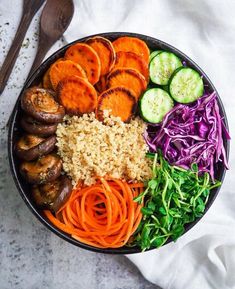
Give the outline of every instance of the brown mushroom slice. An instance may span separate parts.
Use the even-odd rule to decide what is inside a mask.
[[[24,111],[29,115],[33,117],[37,120],[46,123],[57,123],[62,121],[65,114],[65,111],[63,107],[59,103],[55,101],[54,97],[55,93],[53,91],[37,87],[33,87],[28,89],[24,92],[24,93],[21,99],[21,106]]]
[[[36,204],[40,207],[44,208],[48,208],[56,212],[64,205],[69,198],[71,194],[72,190],[72,184],[71,180],[67,177],[63,175],[54,181],[47,184],[41,185],[37,185],[33,186],[32,193],[33,198]]]
[[[45,137],[49,136],[55,133],[57,128],[58,123],[52,124],[44,124],[39,122],[30,116],[24,115],[20,121],[21,127],[27,132],[31,134],[35,134],[40,136]]]
[[[32,134],[28,134],[23,136],[16,142],[15,149],[17,156],[22,159],[28,161],[35,160],[35,159],[51,152],[52,152],[55,146],[56,142],[56,136],[51,136],[47,138],[46,139]]]
[[[43,156],[35,161],[27,162],[26,161],[22,163],[20,167],[20,171],[22,175],[29,183],[34,184],[43,184],[48,182],[53,181],[58,178],[61,172],[62,166],[62,161],[59,156],[58,156],[54,154],[49,154],[44,156]]]

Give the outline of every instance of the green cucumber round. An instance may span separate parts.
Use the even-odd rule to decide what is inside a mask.
[[[151,81],[156,84],[161,85],[167,85],[174,71],[178,68],[182,66],[182,63],[180,59],[174,54],[170,52],[162,51],[164,52],[159,53],[155,56],[154,56],[149,65],[149,72]]]
[[[152,51],[149,57],[149,61],[150,63],[152,59],[158,54],[162,52],[162,50],[155,50],[157,51]]]
[[[167,92],[160,88],[151,88],[146,91],[143,95],[140,101],[140,112],[143,119],[148,122],[153,123],[157,123],[161,122],[164,116],[173,108],[174,104],[173,100]]]
[[[198,72],[191,68],[187,67],[182,67],[178,69],[177,69],[172,76],[169,85],[169,92],[173,99],[178,102],[180,103],[184,103],[185,104],[193,102],[202,96],[204,92],[204,86],[202,78]]]

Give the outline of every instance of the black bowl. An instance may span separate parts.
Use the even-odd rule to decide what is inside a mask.
[[[93,251],[105,253],[118,254],[128,254],[141,252],[140,248],[136,247],[125,247],[114,249],[102,249],[93,247],[82,243],[74,239],[67,234],[58,229],[52,224],[47,219],[35,205],[31,198],[28,185],[19,173],[19,161],[14,152],[14,145],[15,141],[22,131],[19,125],[19,120],[22,114],[22,111],[20,105],[19,100],[24,90],[33,85],[39,84],[44,74],[50,65],[56,60],[64,55],[66,49],[77,42],[85,42],[90,36],[73,42],[60,49],[51,56],[39,67],[25,84],[17,101],[12,114],[9,127],[8,146],[9,160],[12,174],[17,188],[21,196],[28,207],[41,222],[54,233],[60,237],[76,246]],[[106,37],[112,41],[121,36],[128,36],[137,37],[145,41],[151,50],[157,50],[161,49],[170,51],[176,54],[190,66],[198,71],[203,75],[204,82],[207,87],[208,91],[216,91],[221,115],[224,119],[226,127],[228,128],[228,124],[225,111],[219,95],[214,86],[208,77],[199,66],[183,53],[174,47],[157,39],[148,36],[132,33],[118,32],[97,34],[100,36]],[[223,182],[226,170],[220,162],[215,169],[215,178]],[[221,188],[214,188],[211,193],[206,208],[204,215],[214,201],[220,189]],[[191,223],[186,226],[186,232],[194,226],[200,219],[197,219],[195,222]],[[229,150],[229,143],[225,138],[224,140],[225,149],[228,156]],[[167,243],[171,241],[170,239]]]

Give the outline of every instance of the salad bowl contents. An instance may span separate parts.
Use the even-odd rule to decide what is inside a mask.
[[[216,196],[222,183],[228,164],[229,133],[226,117],[222,103],[214,87],[204,72],[186,56],[174,48],[158,40],[142,35],[123,33],[108,33],[85,38],[70,44],[57,52],[44,62],[27,83],[14,110],[9,133],[9,149],[10,163],[17,186],[27,204],[39,219],[54,232],[69,242],[87,249],[110,253],[132,253],[157,248],[171,241],[175,241],[195,224],[206,212]]]

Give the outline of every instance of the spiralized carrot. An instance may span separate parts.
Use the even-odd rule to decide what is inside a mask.
[[[88,187],[82,187],[80,186],[74,189],[67,203],[57,212],[55,216],[49,210],[45,210],[44,212],[48,219],[58,228],[64,232],[69,234],[75,239],[85,244],[99,248],[118,248],[124,246],[129,240],[138,227],[142,218],[141,205],[133,201],[133,198],[139,195],[144,189],[144,184],[140,183],[127,184],[127,182],[115,179],[104,180],[104,178],[100,178],[95,185]]]

